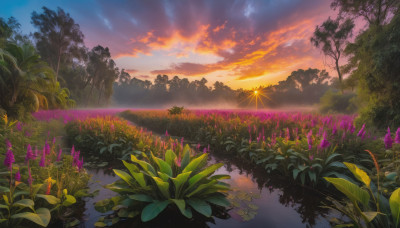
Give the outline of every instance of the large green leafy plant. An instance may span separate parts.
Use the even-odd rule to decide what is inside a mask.
[[[358,181],[356,184],[343,178],[338,178],[324,177],[328,182],[332,184],[347,197],[347,200],[341,202],[329,197],[333,204],[334,205],[329,207],[337,210],[351,219],[351,223],[347,223],[338,219],[334,219],[333,221],[340,224],[340,226],[353,227],[400,227],[400,188],[397,188],[390,196],[389,201],[379,190],[379,168],[377,165],[378,177],[378,187],[376,187],[367,173],[354,164],[345,162],[344,163]],[[362,184],[359,186],[358,182]]]
[[[119,196],[104,200],[96,203],[96,209],[101,212],[105,212],[112,209],[116,211],[119,218],[131,218],[141,214],[141,221],[146,222],[152,220],[167,209],[178,211],[187,218],[192,218],[195,213],[202,216],[211,217],[213,206],[227,207],[229,204],[224,193],[230,189],[229,185],[219,180],[230,178],[230,175],[213,175],[215,171],[223,165],[222,163],[214,164],[207,167],[207,160],[208,154],[203,154],[199,156],[192,156],[189,146],[185,146],[182,156],[176,154],[171,150],[167,150],[165,154],[165,158],[161,159],[151,155],[142,154],[143,159],[139,160],[136,156],[132,155],[131,158],[132,163],[123,161],[127,171],[114,169],[114,172],[122,179],[106,187],[120,194]],[[95,225],[104,226],[104,222],[99,222]]]

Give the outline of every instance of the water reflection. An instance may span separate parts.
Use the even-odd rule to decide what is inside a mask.
[[[325,199],[324,195],[313,189],[304,188],[295,184],[284,178],[274,175],[269,175],[262,169],[258,168],[253,164],[245,163],[241,160],[222,156],[212,156],[210,162],[213,163],[221,162],[225,165],[217,172],[222,174],[229,172],[232,178],[228,182],[234,190],[241,191],[252,194],[256,193],[260,194],[260,199],[254,199],[250,202],[258,206],[257,213],[252,220],[246,221],[232,221],[232,219],[227,221],[217,221],[216,227],[315,227],[330,227],[329,223],[325,217],[329,218],[330,210],[321,207]],[[235,214],[235,209],[230,212],[234,220],[240,220],[240,215]]]

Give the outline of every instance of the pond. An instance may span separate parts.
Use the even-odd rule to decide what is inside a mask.
[[[320,193],[312,189],[306,189],[282,179],[269,177],[263,170],[256,169],[252,166],[233,159],[214,155],[210,157],[209,164],[221,162],[225,165],[215,173],[222,174],[227,174],[231,175],[231,179],[225,181],[231,185],[232,189],[228,197],[234,207],[226,215],[222,215],[223,219],[217,218],[207,221],[198,221],[186,223],[183,225],[193,227],[227,227],[231,228],[252,227],[330,227],[328,220],[334,215],[329,210],[320,207],[325,197]],[[93,224],[104,214],[97,212],[94,208],[94,202],[111,197],[116,193],[102,187],[113,182],[119,178],[114,175],[111,168],[102,168],[100,169],[88,169],[88,171],[93,177],[89,185],[91,191],[99,190],[99,194],[93,198],[86,198],[84,215],[81,222],[80,227],[93,227]],[[142,224],[139,220],[127,223],[119,223],[116,227],[178,227],[177,222],[181,220],[171,215],[161,214],[159,219],[151,223]]]

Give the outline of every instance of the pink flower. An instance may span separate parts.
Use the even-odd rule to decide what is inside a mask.
[[[358,137],[362,137],[365,133],[365,122],[362,126],[362,127],[358,133],[357,135]]]
[[[392,148],[393,140],[391,137],[391,134],[390,129],[388,126],[387,133],[384,138],[385,149],[389,149]]]
[[[314,155],[309,155],[309,159],[311,162],[314,158]]]
[[[42,150],[42,154],[41,159],[39,163],[40,168],[41,167],[45,167],[45,159],[46,153],[45,155],[45,150]]]
[[[35,156],[34,155],[30,144],[28,144],[27,149],[27,151],[25,159],[26,162],[30,160],[36,159],[35,158]]]
[[[330,144],[327,139],[327,135],[325,130],[323,134],[323,139],[322,139],[320,144],[320,148],[324,149],[330,146]]]
[[[57,161],[61,161],[62,151],[61,147],[59,150],[59,152],[57,156]]]
[[[307,141],[309,150],[313,149],[312,148],[313,141],[312,140],[312,133],[313,135],[312,131],[311,129],[307,135]]]
[[[396,132],[395,140],[395,144],[396,143],[400,144],[400,127],[399,127]]]
[[[8,167],[9,170],[11,170],[11,168],[12,164],[16,161],[15,160],[13,153],[10,149],[8,149],[5,156],[4,164],[7,168]]]
[[[15,174],[15,181],[21,181],[21,178],[20,171],[18,168],[18,170]]]
[[[46,140],[45,144],[45,148],[44,148],[46,155],[49,155],[51,153],[51,149],[49,144],[48,144]]]

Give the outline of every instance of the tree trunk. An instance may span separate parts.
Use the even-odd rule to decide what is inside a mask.
[[[340,89],[342,94],[343,94],[343,86],[342,79],[342,75],[340,71],[338,60],[339,62],[338,58],[335,62],[336,64],[336,69],[338,74],[339,82]]]
[[[59,50],[58,59],[56,71],[55,79],[56,83],[57,81],[59,70],[60,63],[61,53],[61,47]]]

